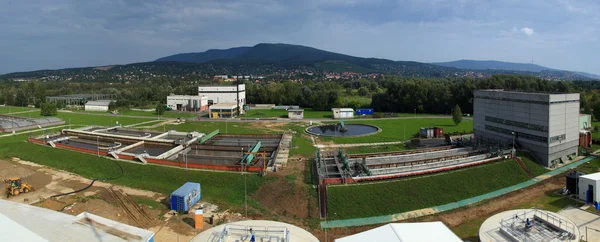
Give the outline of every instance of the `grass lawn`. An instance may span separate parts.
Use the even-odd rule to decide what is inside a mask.
[[[10,106],[0,106],[0,114],[4,114],[18,112],[33,110],[36,110],[33,108],[24,107]]]
[[[391,214],[405,212],[453,202],[479,195],[516,184],[527,180],[528,176],[514,160],[507,160],[449,172],[383,182],[341,186],[331,186],[328,190],[329,219],[339,219],[356,218]]]
[[[287,110],[279,109],[249,109],[245,114],[240,117],[243,118],[287,118],[288,113]],[[317,118],[332,118],[332,111],[315,111],[310,108],[302,108],[304,111],[304,119]]]
[[[355,154],[372,153],[387,152],[402,151],[407,149],[405,145],[403,144],[396,144],[392,145],[372,146],[371,146],[349,147],[344,149],[347,154]]]
[[[66,122],[66,124],[82,124],[91,125],[91,124],[107,126],[110,125],[115,125],[118,120],[119,124],[126,125],[148,121],[153,119],[151,118],[135,118],[115,116],[110,116],[94,115],[84,114],[73,112],[74,113],[64,112],[59,112],[56,117],[60,118]],[[16,114],[15,116],[27,117],[38,118],[42,117],[39,112],[28,113]]]
[[[527,168],[534,176],[538,176],[548,172],[550,170],[539,164],[535,162],[533,157],[532,157],[530,153],[526,152],[522,152],[520,151],[516,153],[519,158],[520,158]]]
[[[124,175],[120,178],[109,182],[116,184],[168,194],[169,194],[180,186],[189,181],[201,183],[203,200],[219,204],[227,208],[232,207],[241,208],[244,203],[244,177],[237,173],[200,171],[192,170],[187,171],[183,169],[158,166],[133,164],[128,162],[116,161],[124,168]],[[87,154],[47,147],[26,142],[27,134],[0,138],[0,158],[7,158],[16,157],[51,167],[75,173],[87,178],[114,177],[118,175],[120,171],[115,161]],[[252,194],[266,179],[254,175],[247,175],[248,194]]]
[[[350,138],[346,137],[342,138],[326,137],[319,137],[320,140],[329,141],[333,141],[336,143],[362,143],[383,142],[400,141],[410,139],[418,133],[421,127],[440,127],[444,129],[444,133],[463,132],[468,133],[472,133],[473,128],[472,125],[473,124],[472,120],[463,120],[458,126],[454,124],[451,118],[417,118],[415,119],[390,119],[374,120],[352,121],[344,121],[350,124],[354,123],[374,125],[382,129],[383,130],[379,133],[367,136]]]

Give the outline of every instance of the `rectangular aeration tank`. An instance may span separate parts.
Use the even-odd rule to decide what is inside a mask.
[[[174,191],[170,196],[170,209],[180,212],[186,212],[201,199],[201,191],[199,183],[187,182],[181,187]]]

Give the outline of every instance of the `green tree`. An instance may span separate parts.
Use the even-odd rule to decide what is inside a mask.
[[[593,117],[598,121],[600,121],[600,100],[598,103],[597,101],[593,107]]]
[[[41,106],[41,115],[44,116],[55,116],[57,113],[57,107],[55,104],[41,103],[40,108]]]
[[[165,105],[161,103],[157,104],[155,111],[157,115],[163,115],[166,110]]]
[[[455,105],[454,110],[452,112],[452,118],[456,126],[462,122],[462,114],[459,104]]]
[[[367,96],[369,92],[369,90],[365,87],[360,87],[358,90],[358,94],[361,96]]]
[[[113,111],[113,110],[117,109],[117,103],[115,101],[111,101],[108,106],[109,111]]]
[[[19,89],[17,92],[14,103],[17,106],[27,106],[28,102],[28,99],[24,90],[23,89]]]

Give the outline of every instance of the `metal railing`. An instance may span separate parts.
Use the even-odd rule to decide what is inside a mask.
[[[265,238],[269,241],[284,242],[290,242],[290,231],[286,227],[280,226],[251,226],[235,224],[229,224],[224,227],[221,233],[214,242],[226,242],[230,236],[238,236],[244,241],[249,239],[253,234],[256,238],[258,236],[257,241],[261,241],[258,238]]]
[[[556,236],[556,239],[563,238],[561,239],[568,238],[573,239],[575,236],[575,225],[570,222],[552,214],[536,209],[530,209],[513,215],[513,216],[505,218],[500,221],[500,230],[513,239],[524,242],[543,241],[550,238],[545,238],[540,234],[530,234],[525,227],[519,227],[515,228],[515,225],[525,224],[528,218],[533,225],[534,219],[541,222],[550,229],[559,232],[560,234]]]

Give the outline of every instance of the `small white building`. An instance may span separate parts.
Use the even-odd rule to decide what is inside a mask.
[[[112,100],[98,100],[96,101],[88,101],[85,105],[85,111],[96,111],[107,112],[109,109],[109,105]]]
[[[600,172],[581,176],[579,176],[578,189],[578,195],[579,199],[587,202],[588,203],[592,203],[595,201],[599,201],[600,193]]]
[[[195,96],[181,95],[176,95],[172,94],[167,97],[167,107],[173,110],[184,111],[203,111],[208,110],[208,97]]]
[[[288,118],[291,119],[303,119],[304,111],[303,109],[289,109],[288,112]]]
[[[336,119],[350,119],[354,117],[354,110],[350,108],[332,108],[333,118]]]
[[[362,242],[366,241],[389,242],[430,242],[434,241],[447,242],[461,242],[463,241],[445,225],[441,222],[436,222],[401,223],[392,223],[356,234],[334,240],[337,242]]]
[[[213,118],[228,118],[236,116],[238,113],[238,106],[234,103],[222,103],[220,104],[216,104],[209,106],[210,111],[210,117]]]
[[[241,85],[218,86],[198,86],[198,96],[202,96],[207,97],[208,105],[218,104],[223,103],[233,103],[238,105],[242,110],[240,111],[244,112],[242,107],[246,104],[246,99],[245,84],[239,84]]]

